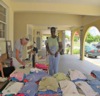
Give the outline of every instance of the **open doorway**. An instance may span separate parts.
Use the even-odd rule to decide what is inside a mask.
[[[65,49],[64,47],[65,51],[65,52],[63,53],[70,54],[71,42],[71,31],[70,30],[66,30],[65,33]]]
[[[73,54],[77,54],[76,55],[80,54],[80,37],[78,32],[76,31],[74,34],[74,43],[73,50]]]
[[[85,53],[84,53],[86,57],[93,57],[98,58],[96,57],[100,56],[100,51],[99,53],[100,49],[100,43],[99,45],[100,41],[100,33],[98,29],[94,26],[90,27],[86,32],[85,45]]]

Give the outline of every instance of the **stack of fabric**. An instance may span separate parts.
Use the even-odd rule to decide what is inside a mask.
[[[57,80],[53,77],[49,76],[51,77],[43,77],[41,81],[39,83],[38,91],[37,96],[62,96],[62,93],[58,84]]]
[[[26,74],[18,72],[14,72],[10,75],[11,79],[10,83],[6,86],[2,92],[2,95],[5,96],[100,96],[100,80],[98,79],[89,80],[83,73],[77,70],[69,70],[68,74],[67,75],[63,73],[59,73],[55,74],[52,76],[48,75],[48,73],[41,69],[36,68],[32,68],[31,70],[30,68],[30,73],[26,75]]]
[[[99,96],[98,92],[97,92],[94,90],[92,88],[87,82],[87,77],[81,72],[77,70],[69,70],[69,76],[72,82],[74,82],[74,83],[77,87],[81,89],[82,93],[86,96]]]

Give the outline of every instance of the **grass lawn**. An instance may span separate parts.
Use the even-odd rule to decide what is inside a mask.
[[[74,42],[74,46],[80,47],[80,42]]]

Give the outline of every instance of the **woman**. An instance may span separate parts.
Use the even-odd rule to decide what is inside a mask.
[[[3,63],[7,58],[7,54],[3,54],[0,58],[0,77],[4,77],[2,78],[6,77],[10,77],[8,76],[16,69],[12,66],[8,67],[4,67],[3,64]]]
[[[48,38],[46,47],[49,54],[49,74],[52,75],[58,72],[58,66],[60,58],[60,51],[62,50],[62,46],[61,39],[60,41],[56,35],[55,36],[56,30],[56,28],[55,27],[51,27],[51,37]]]
[[[0,61],[0,77],[3,77],[4,79],[4,74],[2,64]]]

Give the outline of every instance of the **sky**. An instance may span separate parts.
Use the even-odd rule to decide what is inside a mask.
[[[95,27],[91,27],[88,31],[91,35],[95,36],[100,35],[100,34],[99,30]],[[70,30],[66,30],[65,33],[66,35],[71,36],[71,31]]]
[[[100,34],[99,30],[95,27],[91,27],[88,31],[91,35],[95,36],[100,35]]]
[[[71,36],[71,31],[70,30],[66,30],[65,33],[65,35]]]

